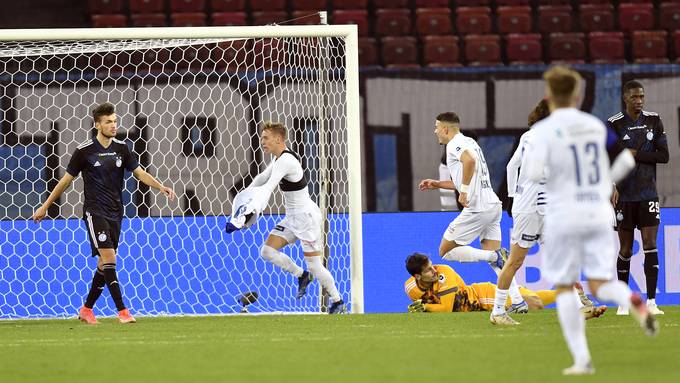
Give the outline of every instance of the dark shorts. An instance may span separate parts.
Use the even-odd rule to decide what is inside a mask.
[[[658,226],[660,222],[660,211],[658,198],[650,200],[642,201],[633,201],[617,202],[616,210],[617,229],[628,230],[640,229],[644,227],[649,227]]]
[[[118,246],[121,229],[121,221],[113,220],[90,214],[86,212],[84,219],[91,246],[93,257],[99,255],[98,249],[105,249],[107,248],[116,250]]]

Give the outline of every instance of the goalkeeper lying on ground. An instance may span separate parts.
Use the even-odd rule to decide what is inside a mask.
[[[414,253],[407,258],[406,267],[411,276],[405,283],[405,292],[413,302],[408,307],[409,312],[454,312],[491,311],[494,303],[495,285],[489,282],[466,285],[465,281],[448,265],[433,265],[428,256],[421,253]],[[538,309],[555,302],[556,292],[552,290],[540,290],[535,292],[520,286],[520,292],[531,309]],[[601,316],[606,310],[605,306],[596,307],[586,298],[587,305],[583,306],[582,311],[587,319]]]

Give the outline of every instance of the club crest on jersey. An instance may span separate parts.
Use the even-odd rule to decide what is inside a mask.
[[[617,221],[622,221],[624,218],[622,211],[618,211],[616,215],[616,217]]]
[[[107,240],[107,236],[106,233],[102,232],[100,232],[97,238],[99,242],[103,242]]]
[[[647,140],[651,141],[654,137],[654,133],[650,131],[648,132],[647,132],[646,136]]]
[[[122,165],[122,160],[119,156],[116,160],[116,167],[121,167]]]
[[[438,279],[439,283],[445,283],[446,280],[445,275],[441,274],[440,273]]]

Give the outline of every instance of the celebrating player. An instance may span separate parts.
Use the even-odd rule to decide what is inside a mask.
[[[298,287],[297,298],[303,297],[312,278],[318,279],[322,286],[329,293],[331,305],[328,311],[330,314],[343,313],[346,309],[332,275],[322,263],[321,255],[323,241],[322,234],[322,218],[320,210],[310,197],[307,185],[307,180],[298,155],[286,148],[287,129],[282,123],[267,122],[263,124],[261,135],[261,144],[264,151],[273,154],[274,158],[264,171],[256,176],[250,186],[263,186],[270,195],[278,185],[284,195],[285,217],[275,227],[260,250],[260,254],[263,259],[290,273],[298,278]],[[301,241],[305,262],[309,271],[304,271],[287,255],[279,251],[283,247],[298,240]]]
[[[644,102],[644,88],[638,81],[628,81],[623,88],[623,98],[626,110],[611,117],[606,122],[618,135],[620,145],[630,150],[634,155],[637,165],[627,177],[615,186],[614,201],[616,208],[617,225],[620,247],[617,263],[618,279],[628,284],[635,227],[641,231],[644,255],[644,269],[649,310],[655,315],[664,314],[656,305],[655,299],[659,267],[658,256],[656,243],[660,218],[659,200],[656,188],[656,163],[668,163],[669,155],[666,136],[660,116],[656,113],[643,110]],[[629,315],[625,307],[619,307],[616,315]]]
[[[98,263],[89,293],[83,306],[79,311],[79,319],[89,324],[98,324],[92,309],[106,284],[117,308],[119,321],[123,323],[132,323],[136,321],[124,304],[121,290],[116,271],[116,252],[119,242],[123,213],[122,194],[125,169],[131,171],[136,178],[145,184],[160,191],[171,200],[176,196],[171,188],[164,186],[139,166],[137,161],[124,142],[116,139],[117,118],[113,104],[106,102],[96,107],[92,112],[97,133],[96,137],[86,141],[77,147],[71,158],[64,175],[44,203],[34,213],[32,218],[37,224],[46,216],[48,208],[68,188],[79,173],[83,173],[85,199],[83,207],[83,214],[92,250],[92,256],[99,256]]]
[[[612,190],[612,182],[624,177],[634,165],[634,160],[630,152],[625,150],[619,154],[610,169],[606,149],[606,127],[597,118],[576,109],[581,78],[578,73],[565,67],[557,66],[547,71],[544,76],[551,115],[534,126],[535,133],[531,138],[527,152],[527,177],[536,183],[546,178],[546,190],[550,199],[546,208],[544,229],[545,249],[542,271],[544,276],[556,285],[557,293],[557,313],[564,337],[574,360],[574,365],[562,371],[566,375],[581,375],[595,373],[588,348],[583,318],[579,313],[579,302],[572,285],[580,279],[581,271],[585,275],[591,290],[598,299],[615,303],[627,308],[632,308],[637,320],[648,335],[655,335],[658,330],[657,322],[637,293],[632,293],[626,284],[613,278],[612,266],[615,250],[610,231],[612,209],[609,201]]]

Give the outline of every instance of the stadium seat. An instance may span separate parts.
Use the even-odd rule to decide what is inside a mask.
[[[585,37],[583,33],[555,33],[550,34],[549,51],[549,60],[552,62],[579,63],[584,63],[586,50],[585,43]]]
[[[271,11],[267,12],[261,11],[263,12],[253,12],[252,16],[253,20],[253,25],[263,25],[276,24],[280,23],[289,19],[288,14],[284,11]]]
[[[614,29],[614,8],[612,4],[582,4],[579,9],[580,11],[580,22],[581,30],[585,32],[598,31],[609,31]]]
[[[491,14],[489,7],[459,7],[456,11],[457,16],[456,21],[456,27],[459,34],[483,34],[490,33],[492,29]]]
[[[676,62],[680,63],[680,30],[677,30],[673,32],[673,44],[674,48],[675,60]]]
[[[369,28],[368,15],[367,10],[363,10],[337,10],[333,12],[332,16],[332,20],[333,24],[357,24],[358,28],[358,32],[359,36],[369,36]]]
[[[590,60],[593,63],[625,63],[624,38],[624,32],[616,31],[614,32],[592,32],[588,34],[588,44]]]
[[[248,53],[247,63],[258,68],[269,69],[276,69],[281,65],[285,64],[286,55],[283,47],[285,43],[282,39],[258,39]]]
[[[680,2],[662,2],[659,7],[660,13],[659,20],[660,18],[660,28],[668,30],[675,30],[680,29]]]
[[[573,11],[570,5],[547,5],[543,6],[539,6],[538,26],[539,32],[543,33],[568,32],[572,31],[572,22],[573,24],[572,15]]]
[[[245,6],[246,0],[210,0],[210,9],[214,12],[227,12],[231,13],[238,12],[245,12]]]
[[[412,28],[412,19],[410,10],[404,9],[378,9],[376,12],[376,18],[375,31],[377,36],[403,36],[411,34]]]
[[[424,43],[423,54],[424,64],[429,67],[450,67],[461,66],[460,57],[459,40],[457,36],[426,36],[424,39]]]
[[[653,4],[649,3],[621,3],[619,6],[619,23],[620,29],[626,32],[630,32],[640,30],[649,30],[654,28],[654,21]]]
[[[542,52],[541,35],[539,34],[510,34],[505,37],[505,43],[506,57],[510,65],[544,64]]]
[[[521,33],[530,33],[532,30],[532,17],[531,8],[528,6],[502,6],[497,8],[497,29],[500,34]]]
[[[193,12],[189,13],[172,13],[170,16],[172,26],[181,27],[188,27],[205,26],[207,17],[205,13],[199,12]]]
[[[496,0],[495,3],[498,6],[526,6],[530,5],[531,0]]]
[[[98,14],[117,14],[122,13],[123,9],[123,0],[88,0],[88,7],[89,13],[93,15]]]
[[[368,7],[368,0],[334,0],[332,5],[334,9],[339,10],[337,9],[362,10],[366,10]]]
[[[386,9],[390,8],[395,9],[403,9],[409,7],[409,0],[372,0],[373,6],[377,9]]]
[[[286,0],[250,0],[250,5],[251,11],[256,12],[268,12],[281,11],[285,11],[286,7]]]
[[[612,0],[580,0],[580,3],[583,4],[611,4],[612,2]]]
[[[536,2],[539,4],[542,5],[571,5],[573,1],[569,0],[541,0]]]
[[[381,39],[381,55],[383,60],[383,64],[387,67],[405,67],[418,66],[418,54],[417,41],[415,37],[407,36],[409,37],[385,37]]]
[[[294,11],[301,10],[326,11],[328,7],[328,0],[291,0],[291,6]]]
[[[500,37],[497,35],[468,35],[464,37],[465,45],[465,58],[468,64],[472,66],[502,65],[501,58]]]
[[[415,7],[418,8],[441,8],[445,7],[448,8],[449,6],[450,1],[448,0],[415,0]]]
[[[452,26],[450,10],[449,8],[418,8],[416,11],[416,30],[419,36],[436,35],[446,35],[452,33]]]
[[[161,13],[154,13],[152,14],[135,14],[131,15],[131,23],[133,27],[146,27],[163,26],[167,26],[167,19],[165,14]]]
[[[375,38],[369,37],[362,37],[358,39],[358,48],[359,64],[362,66],[368,66],[379,65],[378,56],[378,52],[377,43]]]
[[[206,0],[170,0],[170,8],[171,12],[176,13],[186,13],[203,12],[206,7]]]
[[[119,14],[96,14],[91,16],[92,26],[96,28],[119,27],[127,27],[127,19],[125,15]]]
[[[159,13],[164,12],[164,0],[130,0],[129,4],[130,14],[146,14]]]
[[[244,26],[248,25],[246,15],[244,12],[217,12],[212,14],[212,25],[217,26]]]
[[[668,58],[667,43],[667,38],[668,32],[663,30],[658,31],[634,31],[632,34],[632,55],[635,63],[665,63],[669,62]]]
[[[492,3],[491,2],[490,0],[458,0],[454,1],[455,5],[459,7],[465,7],[484,6],[488,6]]]
[[[294,25],[320,25],[320,17],[318,11],[312,10],[297,10],[292,13],[291,17],[294,21],[293,22]]]

